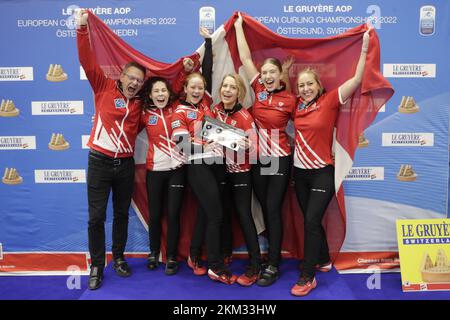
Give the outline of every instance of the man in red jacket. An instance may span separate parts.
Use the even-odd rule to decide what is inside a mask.
[[[133,191],[135,166],[133,157],[142,104],[138,94],[144,82],[146,72],[146,68],[135,62],[126,64],[117,82],[107,77],[98,64],[91,46],[87,28],[88,12],[83,10],[80,15],[77,33],[77,40],[79,59],[94,92],[95,108],[94,123],[88,144],[90,148],[88,163],[87,185],[88,191],[89,220],[88,227],[89,249],[92,262],[88,286],[89,290],[95,290],[101,286],[103,278],[103,271],[105,264],[105,229],[106,211],[109,194],[112,188],[112,198],[114,211],[112,237],[113,268],[119,276],[126,277],[131,276],[131,271],[124,257],[128,231],[128,212]]]

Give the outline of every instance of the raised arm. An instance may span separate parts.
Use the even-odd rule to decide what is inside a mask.
[[[247,42],[244,33],[242,23],[243,25],[243,19],[240,12],[238,18],[235,22],[234,27],[235,25],[237,43],[240,59],[243,65],[246,74],[249,79],[253,79],[258,73],[258,71],[251,57],[251,53]]]
[[[205,51],[202,63],[202,74],[206,81],[206,90],[211,96],[212,92],[212,76],[213,62],[212,43],[211,36],[206,28],[202,27],[201,29],[200,27],[200,35],[204,38],[205,42]]]
[[[340,88],[340,92],[342,101],[346,101],[354,92],[361,83],[366,61],[366,57],[369,45],[369,39],[370,35],[369,34],[372,28],[370,28],[363,34],[363,42],[359,59],[354,76],[350,79],[345,82]]]
[[[77,43],[79,60],[94,91],[100,90],[106,82],[106,77],[96,61],[95,54],[91,48],[87,25],[88,21],[88,10],[81,10],[79,14],[80,14],[79,19],[77,19]]]

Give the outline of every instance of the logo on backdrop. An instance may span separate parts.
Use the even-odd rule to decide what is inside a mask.
[[[436,64],[383,64],[383,76],[387,77],[396,78],[436,78]]]
[[[33,67],[0,67],[0,81],[31,81],[34,79],[33,72]]]
[[[0,136],[0,150],[19,150],[36,149],[36,137],[34,136]]]
[[[402,99],[399,106],[398,107],[398,111],[401,113],[411,114],[414,113],[419,112],[419,107],[412,96],[406,96],[408,97],[402,96]]]
[[[419,19],[419,33],[423,36],[430,36],[434,34],[435,32],[435,21],[436,11],[434,6],[426,5],[428,6],[423,6],[420,8]]]
[[[59,64],[50,64],[48,71],[46,75],[46,79],[49,81],[54,82],[59,82],[64,81],[68,79],[68,77],[66,73],[64,73],[62,66]]]
[[[6,100],[2,99],[0,107],[0,116],[5,117],[14,117],[19,115],[20,111],[20,110],[16,108],[14,102],[11,100]]]
[[[68,149],[70,145],[69,144],[64,138],[63,134],[59,133],[55,134],[56,133],[52,133],[52,136],[50,141],[48,145],[49,149],[57,151],[60,151]]]
[[[403,147],[401,146],[410,147],[430,147],[434,146],[434,133],[382,133],[382,146]]]
[[[32,115],[80,115],[84,114],[84,105],[83,101],[32,101]]]
[[[353,181],[374,180],[384,180],[384,167],[352,167],[347,175],[346,174],[345,180],[348,181]]]
[[[364,131],[358,138],[358,148],[363,148],[368,146],[369,145],[369,141],[364,135]]]
[[[2,181],[4,184],[13,185],[19,184],[23,182],[23,179],[19,174],[15,168],[5,168],[5,171],[3,176]]]
[[[412,165],[406,164],[402,164],[404,165],[401,165],[400,169],[397,175],[397,179],[400,181],[409,182],[415,181],[417,179],[417,175],[414,170],[413,171]]]
[[[73,170],[69,169],[55,170],[35,170],[35,183],[86,183],[86,174],[85,170]]]

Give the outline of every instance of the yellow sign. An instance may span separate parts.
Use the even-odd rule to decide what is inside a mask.
[[[402,287],[403,291],[421,291],[444,290],[450,290],[450,219],[429,219],[427,220],[397,220],[397,233],[399,252],[402,283]]]

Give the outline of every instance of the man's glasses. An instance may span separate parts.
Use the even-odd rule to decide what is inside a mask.
[[[145,81],[132,75],[130,75],[126,73],[125,74],[128,78],[131,81],[135,81],[140,85],[142,85],[144,82]]]

